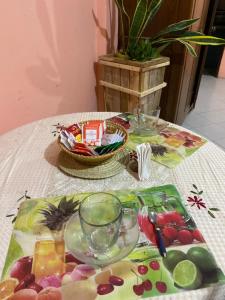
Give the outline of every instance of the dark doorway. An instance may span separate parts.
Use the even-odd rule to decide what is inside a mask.
[[[199,55],[199,61],[196,73],[195,79],[195,83],[193,89],[192,97],[190,105],[190,110],[192,110],[195,106],[198,94],[201,78],[203,74],[217,76],[219,69],[221,60],[223,53],[224,47],[220,46],[220,47],[207,46],[202,48]],[[204,33],[208,35],[213,35],[218,37],[225,38],[225,0],[211,0],[209,6],[205,29]]]
[[[223,54],[224,47],[215,47],[209,46],[208,48],[204,69],[204,74],[207,74],[212,75],[217,77],[219,70],[220,65],[222,56]],[[218,37],[225,38],[225,0],[220,0],[217,7],[213,24],[211,30],[211,34]]]

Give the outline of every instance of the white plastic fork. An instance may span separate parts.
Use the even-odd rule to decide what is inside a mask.
[[[117,129],[115,133],[111,134],[106,134],[103,136],[102,143],[103,145],[112,144],[114,143],[123,141],[125,136],[122,131],[121,131]]]

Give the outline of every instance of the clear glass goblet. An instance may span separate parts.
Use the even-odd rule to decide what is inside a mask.
[[[133,121],[132,122],[132,126],[135,134],[146,135],[150,135],[150,136],[158,134],[158,130],[157,128],[160,112],[160,107],[156,107],[158,108],[151,110],[146,113],[143,113],[141,109],[142,108],[137,108],[136,115]]]
[[[119,229],[120,229],[123,212],[120,200],[115,196],[111,194],[107,193],[100,192],[98,193],[94,193],[86,197],[81,203],[79,208],[79,212],[81,227],[89,246],[92,251],[100,253],[104,253],[105,252],[116,243],[119,235]]]

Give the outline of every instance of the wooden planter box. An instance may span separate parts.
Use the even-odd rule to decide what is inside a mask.
[[[100,73],[99,84],[102,88],[102,93],[99,94],[98,105],[99,110],[122,112],[134,112],[138,107],[145,113],[159,106],[162,88],[163,88],[168,84],[164,82],[165,69],[170,63],[169,57],[162,57],[145,62],[140,62],[128,60],[123,60],[112,55],[106,55],[99,58]]]

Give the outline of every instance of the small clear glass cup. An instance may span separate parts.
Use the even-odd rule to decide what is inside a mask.
[[[146,135],[154,135],[158,134],[158,130],[157,127],[160,114],[160,107],[157,107],[157,108],[150,111],[147,112],[149,113],[142,113],[140,109],[138,107],[137,112],[137,113],[132,125],[135,134]]]
[[[118,238],[120,229],[123,212],[122,206],[120,200],[115,196],[111,194],[107,193],[100,192],[98,193],[94,193],[86,197],[81,203],[79,208],[79,212],[80,222],[82,230],[90,248],[93,252],[102,253],[106,252],[107,250],[115,244]]]

